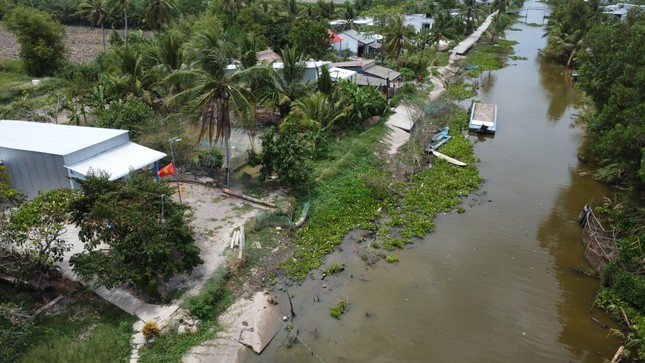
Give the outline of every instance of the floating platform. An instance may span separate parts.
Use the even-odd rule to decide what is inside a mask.
[[[469,130],[482,133],[495,133],[497,128],[497,105],[493,104],[473,103],[469,124]]]

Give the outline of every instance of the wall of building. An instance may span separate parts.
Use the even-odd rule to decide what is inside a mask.
[[[68,173],[64,166],[63,157],[59,155],[46,154],[29,151],[16,150],[5,148],[0,148],[0,158],[4,163],[12,179],[12,183],[15,188],[20,190],[27,195],[30,199],[38,195],[38,191],[46,191],[61,188],[70,188],[70,182],[67,177]]]

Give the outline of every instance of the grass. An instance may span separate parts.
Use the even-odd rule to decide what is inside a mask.
[[[146,346],[139,351],[141,363],[152,362],[156,363],[163,362],[180,362],[182,357],[193,347],[207,340],[212,339],[220,328],[217,324],[217,318],[229,307],[233,300],[232,295],[226,285],[230,277],[228,271],[225,267],[216,271],[206,283],[198,295],[186,297],[182,306],[190,311],[192,316],[199,318],[202,322],[195,334],[186,333],[180,335],[175,329],[155,338],[154,346],[150,347]]]
[[[150,362],[153,363],[171,363],[181,362],[182,357],[193,347],[201,343],[214,337],[219,328],[214,321],[206,321],[199,326],[198,331],[194,334],[187,333],[179,335],[176,330],[171,331],[155,338],[155,343],[152,348],[145,346],[139,351],[140,355],[139,362],[144,363]],[[104,360],[107,362],[116,360]]]
[[[0,355],[2,361],[39,362],[73,362],[77,363],[90,362],[126,361],[130,353],[130,339],[133,332],[132,325],[136,319],[88,291],[80,291],[68,295],[48,311],[39,315],[34,319],[31,328],[26,330],[21,341],[0,341],[0,345],[3,349]],[[22,306],[29,312],[42,305],[35,293],[11,287],[2,286],[3,292],[9,292],[0,299],[0,303],[10,303]]]
[[[383,195],[362,177],[372,172],[377,172],[383,169],[383,162],[374,151],[386,131],[383,121],[378,124],[360,133],[354,133],[340,140],[331,148],[328,158],[322,161],[318,161],[315,167],[314,175],[318,175],[317,181],[307,194],[301,192],[300,201],[312,200],[307,222],[291,239],[295,243],[293,257],[282,264],[287,277],[297,280],[303,280],[309,271],[318,267],[322,264],[324,256],[330,253],[342,242],[342,238],[350,231],[356,228],[369,229],[376,228],[372,222],[380,217],[379,209],[383,202]]]

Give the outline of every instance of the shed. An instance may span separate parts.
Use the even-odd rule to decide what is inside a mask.
[[[13,186],[31,198],[35,197],[39,191],[46,191],[62,188],[75,188],[74,184],[70,177],[84,178],[91,169],[107,172],[112,180],[118,179],[128,175],[131,169],[137,170],[151,165],[167,155],[129,141],[128,131],[102,128],[74,126],[35,122],[7,120],[0,120],[0,162],[4,163],[11,178]]]

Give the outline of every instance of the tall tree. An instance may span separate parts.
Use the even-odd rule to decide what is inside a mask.
[[[327,52],[331,43],[331,37],[329,33],[327,25],[319,21],[309,20],[305,19],[297,22],[292,26],[286,38],[290,41],[291,46],[298,49],[303,53],[305,57],[316,59],[322,59]]]
[[[405,19],[403,15],[399,14],[388,16],[387,25],[383,28],[382,33],[384,40],[382,47],[383,51],[391,57],[391,58],[398,59],[404,49],[410,49],[412,46],[411,38],[415,35],[416,32],[413,26],[405,25]]]
[[[229,76],[225,73],[225,68],[228,62],[221,49],[219,34],[205,32],[198,35],[196,44],[198,48],[194,61],[189,67],[175,71],[166,80],[171,83],[178,82],[184,86],[185,90],[169,98],[167,102],[170,106],[181,105],[188,105],[187,111],[194,116],[200,129],[199,134],[200,141],[207,133],[210,141],[224,142],[226,151],[227,186],[230,174],[230,147],[229,143],[232,121],[246,117],[249,112],[253,112],[249,99],[252,95],[245,88],[237,74]]]
[[[588,122],[588,130],[593,141],[593,148],[599,157],[601,166],[600,175],[607,181],[632,187],[641,193],[645,188],[645,122],[643,116],[645,112],[645,59],[642,54],[645,47],[645,12],[635,12],[629,14],[626,20],[613,22],[596,26],[585,37],[585,49],[580,56],[579,84],[594,102],[597,112]]]
[[[160,30],[164,27],[170,22],[173,8],[169,0],[146,0],[145,21],[148,26],[152,29]]]
[[[197,266],[203,262],[199,256],[200,250],[194,243],[193,231],[190,223],[192,214],[189,206],[175,202],[169,197],[173,192],[172,187],[167,182],[157,183],[154,178],[133,172],[127,180],[109,181],[109,175],[100,172],[87,175],[85,180],[76,180],[84,190],[70,205],[73,221],[80,228],[79,237],[84,244],[84,250],[72,256],[70,261],[75,273],[88,281],[94,281],[95,285],[111,288],[127,282],[131,282],[148,294],[156,296],[162,282],[178,273],[189,273]]]
[[[64,42],[65,36],[64,28],[58,23],[48,14],[35,9],[19,6],[12,9],[4,18],[4,25],[8,30],[16,35],[20,44],[20,49],[19,54],[24,63],[28,73],[35,76],[40,76],[51,75],[56,71],[66,62],[67,54],[67,50]]]
[[[236,18],[241,9],[243,9],[245,5],[244,1],[240,0],[220,0],[219,5],[220,10],[227,15],[230,16],[231,20],[237,19]]]
[[[107,0],[87,0],[79,4],[78,8],[78,12],[80,16],[86,19],[89,23],[92,29],[98,26],[100,26],[102,34],[102,38],[103,50],[106,51],[106,33],[104,25],[107,20],[109,16],[109,12]]]

